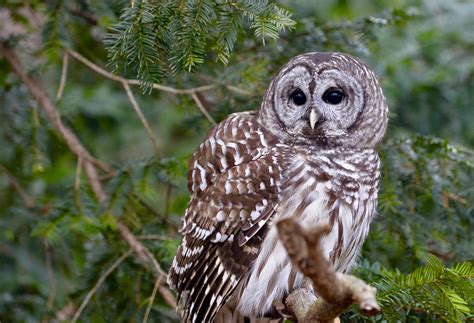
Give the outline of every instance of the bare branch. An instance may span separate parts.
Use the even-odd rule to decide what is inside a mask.
[[[172,238],[167,236],[156,234],[148,234],[144,235],[137,235],[137,238],[141,240],[158,240],[167,241],[172,239]]]
[[[10,184],[19,195],[25,204],[27,208],[32,208],[35,204],[35,199],[30,196],[22,187],[18,180],[2,165],[0,163],[0,172],[3,172],[7,178]]]
[[[163,282],[159,287],[159,291],[161,295],[166,302],[171,308],[175,309],[177,306],[177,302],[175,297],[173,293],[168,289],[167,285]]]
[[[119,76],[113,74],[100,67],[72,49],[66,47],[65,51],[70,55],[83,64],[97,73],[109,79],[122,83],[125,79]]]
[[[157,149],[157,145],[150,127],[140,110],[140,109],[130,89],[129,85],[140,85],[141,81],[126,79],[109,72],[95,64],[80,54],[69,48],[65,51],[83,64],[99,74],[111,80],[121,83],[125,89],[130,100],[133,106],[155,147]],[[159,90],[175,94],[190,94],[200,110],[209,121],[214,125],[216,125],[216,123],[206,110],[197,96],[196,92],[206,91],[215,88],[217,85],[208,85],[194,88],[184,89],[179,89],[155,83],[151,87]],[[236,87],[231,89],[235,91]]]
[[[130,249],[124,253],[101,275],[99,279],[91,290],[87,294],[80,306],[72,318],[71,322],[76,322],[79,318],[82,312],[85,308],[94,295],[101,286],[105,280],[123,261],[132,254],[133,250]]]
[[[111,80],[121,83],[125,89],[129,99],[135,111],[138,115],[148,134],[157,152],[158,152],[158,146],[150,127],[134,97],[129,85],[140,85],[141,81],[132,79],[127,79],[113,74],[95,64],[77,52],[69,48],[68,47],[65,51],[66,58],[68,53],[83,64],[97,73]],[[155,83],[151,87],[159,90],[176,94],[187,94],[191,95],[200,110],[209,121],[214,125],[216,125],[216,123],[206,110],[197,96],[196,92],[204,91],[212,89],[216,87],[216,85],[208,85],[194,88],[184,89],[179,89]],[[231,90],[236,91],[234,86]]]
[[[155,273],[155,277],[163,277],[165,281],[167,277],[167,273],[163,271],[163,270],[156,259],[153,255],[137,238],[137,237],[130,232],[127,226],[120,222],[118,222],[118,229],[122,236],[131,247],[140,260],[146,265],[151,262],[153,265],[152,269]],[[177,302],[174,296],[168,288],[162,283],[159,288],[160,293],[164,299],[172,308],[176,307]]]
[[[376,290],[361,280],[353,276],[337,273],[322,251],[321,238],[330,232],[331,228],[329,224],[319,224],[312,230],[305,230],[291,219],[284,219],[277,223],[279,237],[284,245],[291,260],[305,276],[311,279],[320,298],[316,298],[312,293],[304,289],[299,289],[291,293],[286,300],[286,304],[290,311],[294,313],[299,322],[331,322],[353,304],[358,304],[363,312],[367,315],[374,315],[381,311],[375,297]]]
[[[83,19],[89,24],[92,26],[97,26],[98,24],[98,19],[94,16],[91,13],[82,11],[78,9],[68,9],[69,12],[73,15],[79,17]]]
[[[72,56],[80,62],[88,67],[97,73],[111,80],[122,83],[126,83],[130,85],[140,85],[142,81],[134,79],[126,79],[111,73],[100,67],[89,60],[80,54],[73,50],[67,47],[66,51]],[[192,94],[192,93],[204,91],[212,89],[216,87],[215,84],[198,87],[186,89],[180,89],[167,86],[155,83],[151,86],[155,89],[175,94]]]
[[[55,314],[55,319],[61,322],[64,321],[69,321],[70,319],[73,315],[75,311],[75,307],[74,303],[71,302],[73,301],[69,301],[66,305]]]
[[[63,55],[63,60],[61,76],[60,83],[57,94],[56,98],[57,100],[61,99],[63,94],[67,77],[68,66],[69,56],[66,50]]]
[[[200,110],[213,126],[214,126],[217,124],[213,118],[210,115],[204,106],[195,91],[191,94],[191,96]]]
[[[142,323],[147,323],[150,312],[159,287],[162,283],[163,280],[162,275],[155,280],[155,282],[154,287],[152,291],[152,294],[149,300],[145,313]]]
[[[79,191],[80,187],[81,172],[82,168],[82,159],[79,157],[78,156],[77,163],[74,187],[75,191]]]
[[[150,251],[138,240],[136,236],[131,233],[127,226],[120,222],[118,222],[118,229],[122,236],[135,252],[139,258],[146,264],[153,263],[153,270],[159,275],[163,275],[166,279],[167,275],[163,270],[156,259]]]
[[[226,89],[229,89],[227,90],[232,91],[241,95],[247,96],[251,96],[254,95],[254,94],[246,90],[244,90],[235,86],[231,85],[225,85]]]
[[[97,170],[94,166],[90,161],[85,161],[84,166],[85,172],[87,176],[92,189],[94,192],[99,201],[102,202],[107,198],[107,196],[100,181],[99,176],[97,172]]]
[[[134,110],[138,116],[147,133],[149,138],[153,145],[155,150],[156,156],[159,156],[159,147],[157,141],[149,124],[145,117],[132,92],[129,86],[126,82],[122,82],[123,86],[132,105]]]

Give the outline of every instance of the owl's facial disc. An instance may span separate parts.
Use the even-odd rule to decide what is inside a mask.
[[[315,79],[316,85],[313,94],[313,101],[318,110],[326,121],[322,126],[320,130],[320,135],[327,137],[340,138],[348,136],[349,130],[356,122],[360,115],[364,107],[364,89],[359,80],[347,72],[336,68],[324,69],[315,73]]]
[[[388,110],[382,90],[374,73],[363,63],[351,56],[339,53],[308,53],[296,57],[283,67],[274,78],[264,98],[260,115],[262,123],[282,139],[308,143],[324,146],[335,145],[340,145],[364,147],[373,147],[382,139],[387,123],[387,114]]]
[[[321,68],[305,65],[295,65],[288,68],[276,85],[275,110],[279,119],[284,125],[289,133],[296,136],[315,137],[335,137],[344,135],[349,127],[355,122],[363,106],[363,89],[356,79],[344,71],[334,68]]]

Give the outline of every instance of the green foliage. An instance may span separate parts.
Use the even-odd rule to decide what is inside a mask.
[[[382,314],[370,320],[361,316],[356,312],[346,314],[347,319],[380,322],[386,320],[390,322],[409,321],[435,321],[440,320],[452,322],[460,322],[465,320],[471,315],[472,301],[474,297],[474,264],[468,261],[445,267],[437,258],[430,256],[427,260],[427,265],[419,268],[409,274],[403,274],[398,271],[391,271],[380,267],[375,264],[371,265],[367,262],[363,263],[357,270],[357,274],[365,279],[378,289],[377,299],[382,308]]]
[[[472,236],[471,228],[473,224],[472,207],[470,203],[474,198],[472,183],[474,168],[474,156],[472,150],[459,146],[452,146],[445,140],[418,135],[407,138],[397,139],[393,137],[385,143],[381,150],[381,154],[384,166],[381,191],[379,199],[379,212],[370,234],[372,239],[380,242],[365,245],[364,250],[366,257],[373,261],[382,261],[386,264],[406,270],[422,264],[426,254],[433,253],[450,260],[474,259],[472,243],[467,237]]]
[[[191,71],[203,63],[210,49],[219,62],[227,64],[239,35],[245,31],[245,26],[249,26],[254,32],[256,37],[260,38],[264,43],[266,38],[277,39],[280,33],[293,27],[295,23],[290,17],[290,12],[267,0],[252,1],[248,0],[226,1],[194,0],[192,1],[163,1],[150,3],[146,1],[132,1],[130,5],[124,9],[118,23],[113,26],[106,40],[109,49],[110,61],[114,66],[116,71],[123,69],[129,70],[147,84],[160,81],[167,67],[176,73],[182,70]]]
[[[293,55],[311,51],[342,51],[362,57],[377,71],[389,102],[391,117],[387,138],[379,150],[384,163],[378,213],[362,252],[362,261],[354,273],[376,286],[383,313],[373,319],[362,316],[356,309],[345,314],[342,320],[386,322],[399,321],[427,322],[473,320],[474,201],[473,176],[474,159],[473,102],[474,77],[472,25],[474,7],[470,1],[289,1],[133,1],[123,4],[84,0],[46,2],[3,1],[0,11],[0,40],[14,45],[29,73],[39,79],[42,86],[53,99],[60,82],[63,47],[70,47],[102,67],[109,62],[120,76],[140,79],[148,91],[152,82],[163,82],[172,87],[188,88],[211,84],[216,86],[198,96],[216,122],[233,112],[257,109],[272,75]],[[187,159],[211,127],[189,95],[176,95],[154,90],[145,95],[134,94],[158,141],[158,158],[122,87],[102,77],[70,57],[63,97],[53,100],[63,119],[95,157],[107,162],[109,170],[99,172],[109,199],[99,203],[83,172],[77,172],[78,161],[6,61],[0,56],[0,241],[0,321],[23,322],[51,321],[63,314],[67,322],[102,275],[129,247],[117,232],[117,221],[124,223],[153,254],[163,269],[168,269],[179,240],[178,228],[189,198],[186,186]],[[108,276],[80,315],[80,321],[142,321],[156,280],[133,254]],[[158,292],[148,321],[176,323],[179,319]]]

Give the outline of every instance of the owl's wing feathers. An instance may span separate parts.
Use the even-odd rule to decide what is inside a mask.
[[[262,131],[256,121],[254,113],[238,113],[231,116],[212,130],[205,141],[200,145],[190,162],[189,185],[192,196],[184,217],[182,232],[183,238],[170,271],[169,280],[170,285],[177,290],[183,312],[183,322],[210,322],[217,312],[228,299],[257,256],[262,241],[268,228],[265,224],[271,219],[276,205],[281,166],[277,160],[277,156],[271,153],[275,142],[271,135]]]

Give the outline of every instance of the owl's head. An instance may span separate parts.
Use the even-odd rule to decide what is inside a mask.
[[[388,108],[382,90],[374,73],[361,61],[349,55],[338,53],[320,53],[316,52],[300,55],[290,60],[274,77],[264,97],[259,116],[260,122],[270,131],[285,141],[300,142],[329,147],[339,146],[359,148],[372,148],[382,139],[387,126],[388,116]]]

